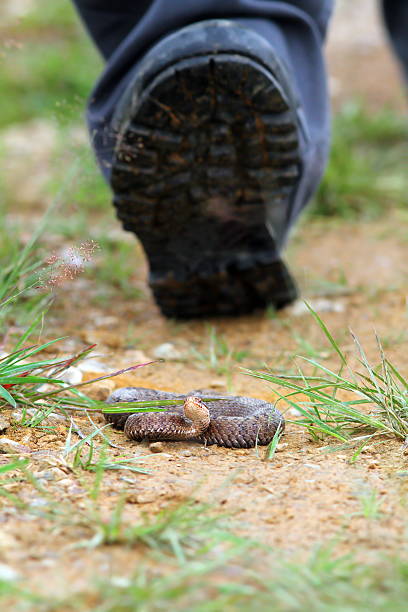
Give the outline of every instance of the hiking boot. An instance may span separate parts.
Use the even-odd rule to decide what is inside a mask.
[[[271,305],[279,309],[297,298],[296,287],[279,253],[290,210],[290,204],[300,179],[301,161],[299,150],[300,125],[296,102],[287,73],[267,41],[254,31],[232,21],[212,20],[190,25],[164,38],[151,49],[137,66],[134,77],[117,106],[112,126],[118,133],[111,175],[115,207],[125,229],[134,232],[140,240],[148,258],[150,268],[149,283],[156,301],[165,316],[178,318],[189,318],[216,315],[238,315]]]

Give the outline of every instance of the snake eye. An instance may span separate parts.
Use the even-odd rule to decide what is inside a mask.
[[[185,400],[185,404],[187,404],[190,406],[201,406],[199,407],[205,406],[204,402],[199,397],[195,396],[188,396]]]
[[[185,400],[184,404],[184,408],[188,408],[194,410],[202,410],[203,408],[207,409],[206,405],[204,403],[199,397],[195,396],[188,396]]]

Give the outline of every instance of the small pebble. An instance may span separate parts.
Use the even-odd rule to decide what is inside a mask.
[[[40,480],[51,481],[55,480],[55,476],[50,470],[48,471],[41,471],[33,472],[33,474],[36,478]]]
[[[131,504],[137,504],[138,502],[138,496],[136,493],[132,492],[131,492],[126,495],[126,502],[130,503]]]
[[[71,385],[78,384],[82,382],[83,377],[82,373],[79,368],[74,366],[71,366],[59,375],[59,379]]]
[[[92,398],[100,401],[104,401],[113,391],[115,387],[115,384],[113,380],[105,380],[92,383],[89,388],[88,393]]]
[[[148,357],[142,350],[129,349],[123,352],[124,361],[126,365],[134,365],[150,361],[150,357]]]
[[[67,491],[69,495],[74,496],[83,495],[85,492],[86,491],[82,488],[74,484],[74,485],[68,488]]]
[[[329,312],[340,313],[344,312],[345,308],[343,303],[335,300],[331,300],[324,298],[313,300],[308,300],[308,303],[312,309],[316,312],[320,312],[325,313]],[[288,308],[289,312],[294,316],[300,316],[310,314],[310,312],[306,305],[302,300],[297,300],[293,305]]]
[[[67,472],[71,471],[69,467],[65,458],[61,456],[60,451],[55,451],[48,449],[46,450],[34,451],[31,456],[36,462],[36,467],[38,471],[45,471],[51,469],[56,469],[63,472],[62,473],[65,478]],[[56,472],[58,477],[59,472]]]
[[[108,329],[113,327],[114,329],[119,323],[118,318],[113,316],[98,316],[93,319],[93,323],[96,328],[101,327],[106,328]],[[96,371],[98,370],[93,370]]]
[[[130,587],[132,584],[132,579],[121,576],[113,576],[110,580],[110,584],[115,587],[117,587],[121,589],[125,589]]]
[[[110,370],[108,367],[97,359],[87,359],[78,364],[77,367],[81,372],[106,373]]]
[[[0,533],[0,547],[4,550],[12,550],[17,546],[17,542],[15,537],[9,533],[5,532],[3,527]],[[17,512],[17,508],[14,508],[10,510],[15,510]],[[1,569],[0,571],[0,582],[1,580]]]
[[[283,451],[288,447],[288,443],[287,442],[283,442],[283,443],[278,444],[277,449],[276,447],[275,452],[279,452]]]
[[[316,464],[309,463],[305,463],[304,466],[305,467],[312,469],[321,469],[321,466]]]
[[[153,453],[160,453],[164,451],[164,446],[162,442],[153,442],[149,444],[149,450]]]
[[[69,487],[75,483],[69,478],[63,478],[65,479],[61,479],[58,484],[61,486],[65,487]]]
[[[294,416],[298,416],[302,414],[300,411],[293,407],[292,407],[288,409],[288,413]]]
[[[30,506],[33,507],[37,508],[46,507],[49,503],[50,502],[46,499],[38,497],[35,498],[30,500]]]
[[[225,389],[225,381],[222,379],[212,379],[209,384],[209,387],[212,389]]]
[[[2,433],[8,429],[10,425],[10,421],[6,418],[2,416],[0,416],[0,433]]]
[[[168,342],[162,344],[158,346],[154,349],[153,354],[155,358],[170,360],[178,360],[182,358],[182,354],[176,347],[173,343]]]
[[[52,476],[52,479],[55,480],[60,480],[66,477],[66,472],[65,472],[61,469],[57,467],[52,467],[45,473],[53,475]]]
[[[153,492],[145,492],[147,493],[142,493],[135,496],[135,500],[133,503],[141,504],[154,502],[157,498],[157,495]]]
[[[256,478],[251,474],[240,474],[234,479],[235,483],[242,484],[251,484],[255,482]]]
[[[7,454],[11,453],[15,454],[24,453],[28,453],[32,451],[29,447],[22,445],[15,441],[7,438],[0,438],[0,453],[7,453]]]
[[[17,571],[12,568],[11,566],[1,563],[0,564],[0,580],[6,582],[10,582],[18,580],[20,576]]]

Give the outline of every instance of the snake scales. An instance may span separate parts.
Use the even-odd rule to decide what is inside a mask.
[[[128,387],[117,390],[108,398],[107,403],[158,400],[158,407],[164,408],[166,412],[148,412],[113,414],[105,414],[105,419],[117,429],[124,429],[126,435],[131,439],[140,441],[144,439],[177,441],[184,440],[198,440],[208,445],[215,444],[226,447],[245,448],[269,444],[278,428],[283,432],[284,420],[282,415],[271,403],[250,397],[234,396],[205,403],[199,398],[216,396],[212,391],[193,391],[184,395],[139,387]],[[180,399],[180,405],[160,406],[160,400]]]

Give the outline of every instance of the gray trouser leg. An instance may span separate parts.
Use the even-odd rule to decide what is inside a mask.
[[[407,0],[382,0],[383,12],[384,18],[393,47],[396,54],[401,63],[407,85],[408,83],[408,4]]]
[[[73,0],[96,44],[107,61],[105,69],[91,96],[88,108],[88,120],[94,147],[105,176],[109,179],[109,169],[114,139],[109,128],[112,116],[117,103],[137,67],[138,60],[161,37],[192,22],[214,18],[235,19],[253,28],[266,38],[286,65],[293,77],[293,84],[301,103],[304,117],[304,126],[308,134],[308,146],[303,155],[303,176],[288,222],[288,229],[292,222],[317,188],[326,164],[329,145],[329,115],[325,69],[322,53],[322,48],[329,19],[332,11],[334,0],[296,0],[286,1],[264,0],[170,0],[122,0],[114,9],[110,0]]]

